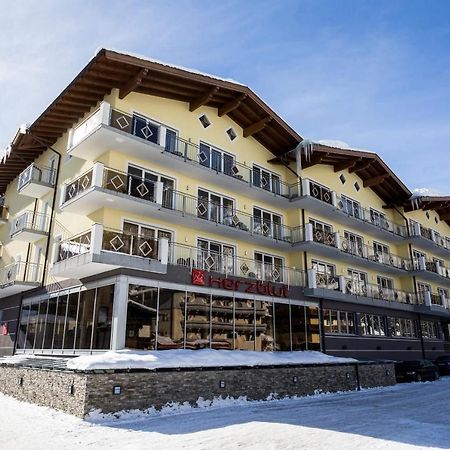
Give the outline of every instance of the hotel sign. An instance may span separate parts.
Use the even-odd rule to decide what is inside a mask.
[[[193,269],[191,281],[193,285],[208,287],[240,292],[278,297],[288,297],[288,287],[285,285],[276,285],[271,282],[266,282],[258,280],[245,280],[226,277],[215,276],[210,274],[203,270]]]

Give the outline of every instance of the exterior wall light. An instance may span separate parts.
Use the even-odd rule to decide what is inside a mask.
[[[224,380],[220,380],[219,385],[220,388],[225,388],[225,382]]]
[[[74,395],[75,391],[75,389],[74,384],[70,384],[68,389],[68,393],[71,395]]]
[[[23,377],[19,377],[17,381],[17,383],[19,386],[23,386]]]
[[[385,369],[387,370],[385,372],[386,376],[390,376],[390,372],[391,373],[389,369]]]
[[[292,382],[294,383],[298,383],[298,377],[297,376],[293,376],[292,378]]]
[[[349,380],[350,380],[350,374],[348,371],[346,374],[346,379]]]

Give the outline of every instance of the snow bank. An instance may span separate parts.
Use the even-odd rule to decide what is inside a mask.
[[[232,351],[206,349],[198,350],[177,350],[151,351],[135,351],[129,350],[113,351],[92,355],[83,355],[69,360],[66,366],[70,369],[82,370],[105,369],[147,369],[168,368],[201,367],[244,366],[299,364],[323,364],[357,362],[351,358],[338,358],[314,351],[280,352]]]
[[[375,153],[375,152],[365,149],[356,148],[352,147],[347,143],[343,141],[339,140],[325,139],[314,141],[317,143],[325,146],[342,149],[346,150],[359,151],[369,153]]]

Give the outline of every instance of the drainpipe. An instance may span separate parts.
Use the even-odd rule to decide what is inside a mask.
[[[55,180],[54,181],[54,189],[52,201],[47,240],[44,258],[44,264],[41,283],[41,287],[44,287],[45,280],[45,276],[48,265],[48,257],[50,245],[51,233],[52,228],[54,220],[54,213],[57,195],[57,190],[59,178],[60,168],[62,156],[61,153],[56,150],[42,139],[30,133],[28,128],[25,130],[19,130],[23,134],[28,134],[38,143],[45,146],[57,155],[58,157]]]

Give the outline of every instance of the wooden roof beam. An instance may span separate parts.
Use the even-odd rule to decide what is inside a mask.
[[[366,187],[370,187],[378,185],[385,181],[386,179],[390,177],[390,174],[384,174],[382,175],[370,178],[367,179],[363,181],[363,186]]]
[[[229,113],[238,108],[243,101],[247,98],[247,94],[243,94],[231,100],[225,104],[218,108],[218,116],[221,117]]]
[[[272,116],[268,116],[263,119],[259,120],[259,121],[248,126],[243,129],[243,137],[249,137],[260,131],[264,129],[267,124],[272,120]]]
[[[334,171],[335,173],[346,169],[352,169],[357,163],[361,161],[361,159],[351,159],[338,163],[337,162],[334,166]]]
[[[450,211],[448,212],[444,212],[446,213],[439,214],[440,219],[444,221],[446,221],[450,220]]]
[[[371,166],[374,161],[373,160],[369,160],[367,161],[363,161],[357,164],[351,168],[349,170],[350,173],[352,173],[360,171],[367,169]]]
[[[147,68],[143,68],[136,74],[126,83],[120,88],[119,95],[119,99],[123,99],[129,94],[137,88],[142,82],[144,78],[148,75],[149,69]]]
[[[203,93],[197,97],[191,100],[189,108],[190,112],[194,111],[200,107],[205,105],[211,100],[214,95],[214,94],[218,92],[220,88],[218,86],[214,86],[207,91]]]

